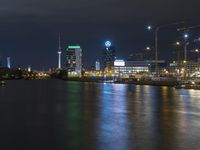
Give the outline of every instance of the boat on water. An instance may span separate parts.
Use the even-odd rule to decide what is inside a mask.
[[[6,82],[4,81],[0,81],[0,86],[5,86],[6,84]]]

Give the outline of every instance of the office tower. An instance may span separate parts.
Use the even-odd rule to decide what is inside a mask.
[[[7,68],[11,69],[9,68],[11,68],[10,57],[7,57]]]
[[[100,61],[98,59],[95,63],[95,70],[98,71],[100,70]]]
[[[104,69],[107,70],[112,70],[114,66],[115,56],[115,48],[113,47],[111,42],[110,41],[106,41],[105,43],[104,56]]]
[[[28,72],[31,72],[31,66],[29,64],[28,68]]]
[[[66,51],[66,67],[68,72],[68,76],[71,77],[81,77],[82,69],[82,51],[81,47],[76,45],[77,46],[68,46],[67,50]]]

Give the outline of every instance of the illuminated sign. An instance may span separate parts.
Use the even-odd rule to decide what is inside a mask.
[[[68,49],[80,49],[80,46],[68,46]]]
[[[125,66],[125,61],[123,60],[115,60],[114,62],[114,66],[121,67]]]
[[[111,46],[111,42],[110,41],[106,41],[105,44],[106,47],[110,47]]]

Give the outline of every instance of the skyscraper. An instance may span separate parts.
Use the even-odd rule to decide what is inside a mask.
[[[62,54],[61,48],[61,44],[60,39],[61,41],[60,36],[60,32],[59,35],[59,40],[58,53],[58,69],[61,69],[61,52]]]
[[[95,70],[98,71],[101,69],[100,66],[100,61],[98,59],[95,63]]]
[[[82,50],[80,46],[68,46],[67,50],[66,51],[66,67],[68,72],[68,76],[71,77],[81,77],[82,69]]]
[[[9,68],[11,68],[10,57],[7,57],[7,68],[11,69]]]
[[[112,70],[113,66],[114,68],[115,54],[115,48],[113,47],[111,42],[110,41],[106,41],[105,43],[104,56],[104,69],[108,70]]]

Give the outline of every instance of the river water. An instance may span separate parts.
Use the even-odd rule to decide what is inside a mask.
[[[170,87],[164,87],[133,85],[117,84],[90,83],[55,80],[32,80],[28,81],[21,80],[17,81],[8,81],[6,87],[0,87],[0,149],[3,150],[93,150],[185,150],[200,150],[200,91],[179,89],[180,90]]]

